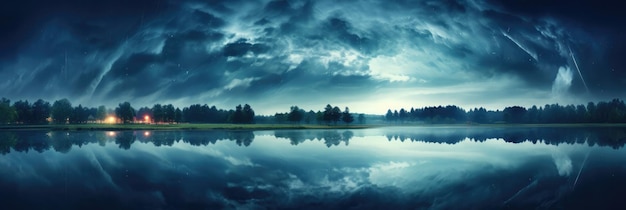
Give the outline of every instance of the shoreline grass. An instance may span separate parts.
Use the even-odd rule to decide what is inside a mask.
[[[0,126],[0,130],[104,130],[108,131],[125,130],[271,130],[294,129],[362,129],[380,127],[375,125],[325,125],[291,124],[193,124],[183,123],[181,124],[60,124],[38,125],[4,125]]]
[[[183,123],[179,124],[59,124],[37,125],[1,125],[0,130],[104,130],[108,131],[125,130],[274,130],[297,129],[363,129],[383,127],[402,127],[425,128],[451,127],[464,128],[547,128],[568,127],[577,127],[581,128],[588,127],[626,127],[626,123],[582,123],[578,124],[574,123],[554,124],[388,124],[366,125],[321,125],[299,124],[204,124]]]

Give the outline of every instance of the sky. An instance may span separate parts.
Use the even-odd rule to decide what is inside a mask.
[[[47,1],[22,0],[3,3],[0,12],[0,97],[33,101],[40,98],[50,101],[67,98],[75,105],[112,107],[127,100],[135,107],[150,106],[156,103],[170,104],[181,107],[193,104],[207,104],[225,108],[247,103],[260,115],[288,111],[290,106],[297,105],[307,110],[320,110],[327,104],[342,107],[349,106],[352,112],[382,114],[391,109],[454,104],[464,108],[483,107],[497,110],[511,105],[577,104],[626,96],[626,58],[625,26],[626,14],[619,2],[603,1],[444,1],[376,0],[350,1],[322,0],[317,1],[217,0],[51,0]]]

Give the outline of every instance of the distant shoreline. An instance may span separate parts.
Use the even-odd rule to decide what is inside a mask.
[[[134,130],[275,130],[298,129],[363,129],[383,127],[404,127],[427,128],[447,127],[484,128],[531,128],[535,127],[539,128],[564,127],[626,127],[626,123],[602,123],[560,124],[400,124],[366,125],[321,125],[299,124],[194,124],[184,123],[182,124],[71,124],[29,125],[4,125],[0,126],[0,131],[5,130],[62,130],[69,131],[92,130],[111,131]]]
[[[375,125],[321,125],[287,124],[195,124],[184,123],[180,124],[61,124],[39,125],[4,125],[0,126],[0,131],[5,130],[65,130],[69,131],[92,130],[111,131],[134,130],[273,130],[296,129],[362,129],[380,127]]]

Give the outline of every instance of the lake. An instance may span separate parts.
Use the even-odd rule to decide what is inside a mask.
[[[626,151],[626,127],[552,127],[460,127],[389,127],[353,130],[183,131],[0,131],[0,204],[2,209],[276,209],[619,209],[626,206]]]

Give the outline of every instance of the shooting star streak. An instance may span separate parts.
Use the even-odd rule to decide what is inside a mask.
[[[576,60],[570,47],[568,45],[569,52],[570,50],[570,55],[574,63],[576,68],[583,83],[588,93],[589,90],[587,85],[582,75]]]
[[[520,43],[505,32],[504,31],[500,32],[507,38],[517,45],[520,48],[529,55],[536,61],[538,60],[538,58],[537,54],[531,51],[525,47]]]
[[[528,185],[524,187],[521,189],[511,197],[504,202],[504,204],[507,204],[513,200],[517,197],[524,193],[526,191],[536,186],[538,183],[537,179],[536,179]]]
[[[572,189],[574,189],[580,176],[583,169],[588,158],[589,154],[589,152],[588,152],[584,160],[578,173],[574,183]]]

